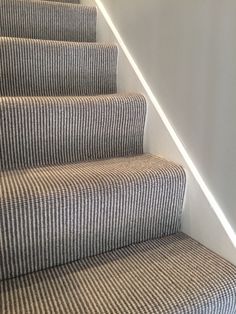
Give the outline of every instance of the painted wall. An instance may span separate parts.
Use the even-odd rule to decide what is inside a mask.
[[[183,0],[178,1],[172,0],[101,0],[134,59],[185,147],[211,191],[226,215],[232,227],[236,230],[236,129],[234,121],[236,114],[236,38],[235,34],[236,26],[236,1],[204,0],[195,1]],[[119,90],[124,91],[139,91],[145,94],[149,103],[145,139],[145,150],[150,152],[157,153],[184,164],[188,172],[188,187],[183,218],[183,230],[207,246],[236,264],[236,250],[225,231],[222,225],[209,204],[162,122],[156,110],[121,49],[120,48],[119,69]],[[116,42],[114,35],[106,24],[102,15],[98,15],[98,41]],[[93,0],[87,0],[87,3],[93,4]]]
[[[185,0],[103,0],[114,22],[149,84],[176,130],[213,193],[236,229],[236,0],[206,0],[193,1]]]

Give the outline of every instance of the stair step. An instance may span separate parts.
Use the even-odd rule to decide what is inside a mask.
[[[37,0],[40,1],[57,2],[68,3],[72,3],[79,4],[80,2],[80,0]]]
[[[0,96],[62,96],[71,95],[75,96],[82,95],[110,94],[116,92],[117,47],[115,45],[92,43],[79,43],[25,39],[0,37],[0,78],[1,82],[0,89]]]
[[[0,19],[1,23],[0,32],[0,36],[28,38],[64,41],[96,42],[96,8],[92,7],[70,4],[42,1],[23,0],[19,1],[13,0],[1,0],[0,5]]]
[[[1,115],[0,119],[1,131],[0,146],[2,147],[1,158],[2,169],[8,170],[19,168],[57,164],[87,160],[116,157],[139,154],[143,154],[143,137],[146,109],[146,103],[145,99],[142,95],[134,94],[113,94],[115,95],[72,97],[4,97],[0,99],[0,105]]]
[[[87,162],[3,172],[2,179],[2,211],[0,223],[3,250],[0,256],[0,264],[4,266],[0,270],[0,279],[12,277],[56,265],[98,254],[134,243],[175,233],[179,230],[182,206],[185,187],[185,173],[182,167],[158,157],[144,154],[140,156],[116,158],[105,160]]]
[[[10,280],[0,282],[0,288],[2,292],[2,305],[3,313],[13,314],[32,313],[130,313],[188,314],[192,313],[211,314],[236,314],[236,268],[183,233],[135,245],[98,256],[89,258],[62,266],[38,272]]]

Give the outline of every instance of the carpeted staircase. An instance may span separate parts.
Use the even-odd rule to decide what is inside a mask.
[[[157,156],[143,153],[143,139],[146,110],[146,101],[142,95],[133,93],[125,94],[117,93],[116,75],[118,50],[115,44],[96,43],[96,8],[79,5],[78,1],[0,0],[0,132],[1,184],[0,236],[0,313],[99,313],[168,313],[231,314],[236,313],[236,268],[180,231],[180,225],[186,182],[185,172],[181,166]]]

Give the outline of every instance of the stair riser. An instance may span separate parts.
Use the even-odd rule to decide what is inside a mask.
[[[93,7],[88,7],[49,2],[33,1],[26,0],[26,1],[4,0],[0,2],[0,15],[1,21],[0,36],[42,39],[50,40],[84,42],[92,42],[96,41],[96,9]]]
[[[89,44],[83,43],[83,44],[30,40],[1,38],[0,43],[0,65],[1,69],[0,76],[1,81],[0,92],[0,96],[46,96],[69,95],[91,95],[117,93],[116,92],[117,47],[113,45]]]
[[[143,153],[143,135],[146,111],[146,105],[144,97],[140,96],[115,96],[110,96],[71,98],[66,97],[56,98],[4,98],[0,101],[1,115],[1,132],[0,145],[2,148],[1,156],[2,168],[6,170],[28,167],[75,162],[87,160],[116,157]]]
[[[2,214],[0,222],[2,233],[2,253],[0,257],[0,262],[3,266],[0,279],[4,279],[98,254],[134,243],[175,233],[179,230],[182,205],[185,186],[185,176],[182,168],[170,168],[162,173],[158,177],[150,172],[146,177],[141,177],[135,175],[115,181],[103,181],[100,185],[96,183],[99,178],[95,177],[89,185],[82,179],[87,177],[86,170],[77,175],[73,187],[67,187],[64,182],[64,175],[73,177],[73,165],[69,171],[68,165],[66,172],[61,172],[58,176],[58,183],[52,192],[46,188],[52,175],[49,167],[47,173],[41,179],[37,176],[37,184],[33,181],[31,176],[18,176],[18,182],[4,182],[3,186],[8,187],[8,190],[3,190]],[[24,196],[24,190],[27,185],[31,190],[31,195]],[[10,188],[11,200],[7,197]],[[41,189],[41,198],[36,197]]]

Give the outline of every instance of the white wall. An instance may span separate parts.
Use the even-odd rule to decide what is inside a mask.
[[[236,114],[236,0],[200,0],[196,1],[184,0],[102,0],[103,3],[131,54],[161,106],[207,185],[212,192],[234,230],[236,229],[236,129],[234,121]],[[157,153],[184,164],[188,173],[188,188],[183,219],[183,230],[207,246],[236,264],[236,250],[218,218],[211,207],[183,158],[161,120],[155,108],[124,54],[120,48],[119,69],[119,90],[140,91],[146,95],[149,104],[148,111],[148,117],[145,136],[145,150],[150,152]],[[98,27],[98,40],[105,41],[117,41],[99,12]]]

